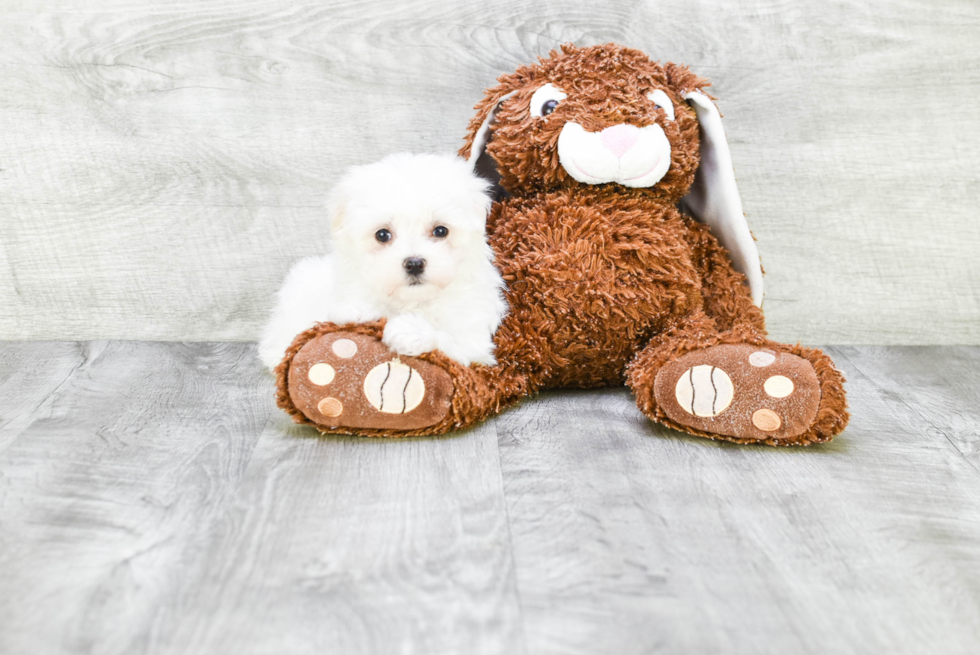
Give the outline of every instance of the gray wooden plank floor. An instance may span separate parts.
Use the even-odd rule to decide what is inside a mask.
[[[130,342],[0,342],[0,652],[5,653],[741,653],[975,653],[980,640],[980,347],[835,347],[830,350],[846,373],[854,416],[850,428],[832,444],[796,450],[732,446],[687,437],[646,422],[624,389],[545,394],[473,430],[444,438],[393,440],[323,437],[294,425],[272,404],[272,382],[256,362],[251,344]]]

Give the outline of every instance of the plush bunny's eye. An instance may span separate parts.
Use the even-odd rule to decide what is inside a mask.
[[[665,92],[658,89],[647,94],[647,98],[655,104],[658,108],[662,108],[666,113],[668,120],[674,120],[675,118],[674,107],[672,102]]]
[[[531,99],[529,111],[532,116],[539,118],[544,118],[551,114],[557,107],[561,101],[568,97],[566,94],[549,83],[536,90]]]

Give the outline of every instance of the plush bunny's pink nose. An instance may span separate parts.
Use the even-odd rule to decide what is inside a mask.
[[[624,124],[619,124],[606,128],[599,132],[600,138],[604,146],[619,159],[638,142],[640,135],[640,129],[632,125]]]

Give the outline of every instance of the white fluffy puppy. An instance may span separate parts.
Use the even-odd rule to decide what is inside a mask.
[[[411,356],[438,349],[461,364],[495,364],[493,336],[508,308],[502,294],[503,284],[485,235],[486,217],[491,204],[485,181],[473,175],[467,162],[454,156],[393,154],[374,164],[354,167],[333,190],[329,203],[333,253],[300,261],[290,270],[259,344],[259,357],[270,369],[278,365],[295,336],[319,322],[349,323],[387,319],[383,342],[396,353]]]

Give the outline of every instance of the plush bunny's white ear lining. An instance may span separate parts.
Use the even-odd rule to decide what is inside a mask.
[[[503,96],[492,109],[488,113],[481,125],[476,134],[469,154],[468,161],[474,169],[478,160],[485,148],[488,141],[490,126],[493,121],[496,114],[503,102],[516,93],[512,91]]]
[[[700,165],[689,193],[681,201],[681,206],[701,222],[709,226],[712,233],[729,252],[734,268],[746,276],[754,303],[761,307],[763,298],[763,278],[759,254],[745,218],[735,179],[731,155],[718,110],[706,95],[698,91],[682,94],[686,101],[694,107],[700,126],[701,149]]]

